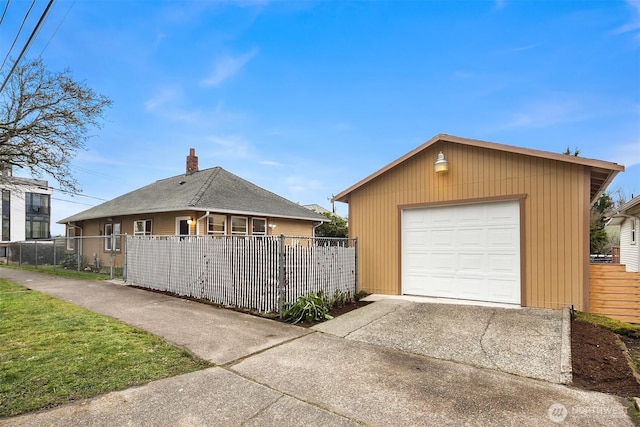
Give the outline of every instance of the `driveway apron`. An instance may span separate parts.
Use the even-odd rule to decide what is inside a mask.
[[[353,340],[376,344],[404,351],[496,370],[557,383],[566,383],[571,381],[569,326],[568,314],[558,310],[523,308],[517,309],[447,304],[421,303],[402,300],[386,299],[374,303],[330,321],[314,326],[316,330]]]

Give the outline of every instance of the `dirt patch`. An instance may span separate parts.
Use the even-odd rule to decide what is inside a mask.
[[[573,321],[571,331],[572,360],[573,370],[573,386],[578,388],[614,394],[623,397],[640,397],[640,386],[630,366],[628,357],[634,357],[640,361],[640,339],[628,337],[621,337],[610,331],[582,321]]]

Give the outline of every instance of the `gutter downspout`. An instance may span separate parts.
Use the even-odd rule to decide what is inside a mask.
[[[200,225],[200,221],[201,221],[206,218],[210,215],[210,211],[206,211],[206,213],[201,217],[196,219],[196,235],[199,235],[200,233],[200,229],[199,231]]]

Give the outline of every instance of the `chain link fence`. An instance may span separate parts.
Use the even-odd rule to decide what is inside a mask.
[[[55,271],[59,269],[90,273],[107,277],[111,279],[122,279],[124,274],[123,261],[124,246],[126,242],[124,236],[92,236],[88,237],[63,237],[48,239],[14,242],[7,243],[0,247],[0,260],[7,265],[28,266],[45,271],[50,270]]]

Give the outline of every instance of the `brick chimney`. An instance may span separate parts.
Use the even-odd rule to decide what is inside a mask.
[[[186,159],[186,174],[188,175],[198,171],[198,158],[195,154],[195,150],[194,148],[190,148],[190,152]]]

